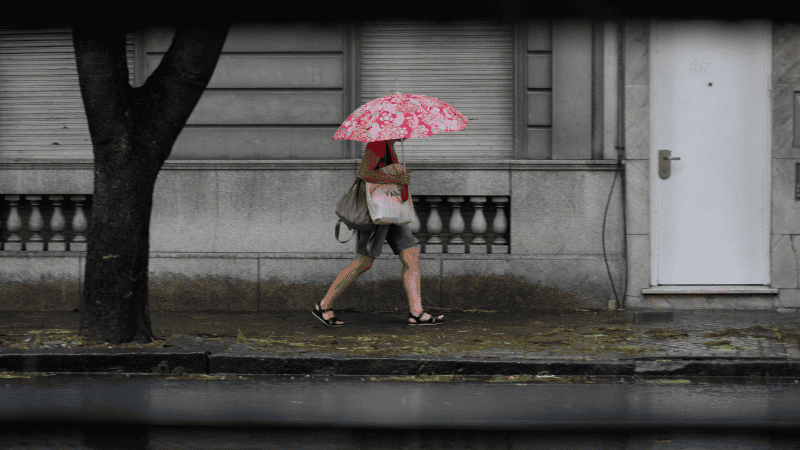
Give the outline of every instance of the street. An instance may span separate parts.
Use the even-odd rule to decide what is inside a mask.
[[[1,448],[74,448],[405,448],[651,448],[793,448],[795,444],[786,437],[799,423],[800,386],[795,379],[679,379],[624,377],[561,380],[557,377],[523,378],[524,382],[501,377],[434,377],[424,383],[408,377],[249,376],[159,378],[151,375],[86,375],[81,374],[8,378],[0,381]],[[124,427],[97,424],[125,423]]]

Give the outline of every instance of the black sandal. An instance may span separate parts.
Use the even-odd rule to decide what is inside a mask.
[[[411,313],[409,313],[409,318],[412,318],[416,321],[413,323],[408,321],[408,325],[412,326],[423,325],[439,325],[444,323],[444,319],[440,319],[432,315],[429,319],[424,321],[420,319],[425,313],[424,310],[419,316],[415,316]]]
[[[332,308],[324,309],[321,308],[321,299],[315,306],[315,310],[312,310],[312,314],[325,324],[331,327],[342,327],[346,324],[343,323],[337,324],[338,319],[334,316],[326,320],[323,315],[325,312],[329,312],[334,310]]]

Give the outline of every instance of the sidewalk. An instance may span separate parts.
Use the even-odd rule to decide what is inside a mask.
[[[800,376],[800,315],[763,310],[585,311],[533,312],[477,311],[430,311],[435,314],[445,314],[446,324],[434,327],[407,327],[407,312],[362,313],[337,309],[337,315],[347,326],[329,329],[307,311],[240,313],[151,313],[153,330],[158,340],[150,344],[89,345],[78,338],[79,313],[75,312],[3,312],[0,316],[0,372],[56,373],[61,372],[196,374],[482,375],[626,375],[689,376]]]

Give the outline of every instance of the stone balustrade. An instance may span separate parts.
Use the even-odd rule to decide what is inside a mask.
[[[86,235],[91,196],[87,195],[5,195],[2,216],[2,251],[86,251],[87,247]]]
[[[510,254],[508,216],[510,196],[412,196],[416,214],[415,220],[410,224],[422,254]],[[4,202],[0,219],[2,251],[86,251],[86,234],[91,204],[91,195],[25,195],[3,195]]]
[[[476,254],[508,254],[510,249],[508,219],[510,196],[412,196],[416,215],[415,220],[410,225],[419,245],[421,253]]]

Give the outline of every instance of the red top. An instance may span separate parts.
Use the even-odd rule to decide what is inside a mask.
[[[388,149],[388,145],[387,141],[375,141],[367,144],[366,148],[376,154],[381,159],[385,158]],[[389,151],[389,158],[392,164],[396,162],[391,151]],[[381,161],[378,166],[378,168],[383,167],[383,162]]]
[[[376,169],[382,168],[385,165],[383,160],[386,156],[388,150],[389,156],[390,164],[397,162],[394,157],[393,152],[389,151],[389,147],[387,141],[376,141],[367,144],[366,148],[376,154],[382,160],[380,160]],[[401,199],[404,201],[408,200],[409,197],[408,186],[404,185],[401,190]]]

